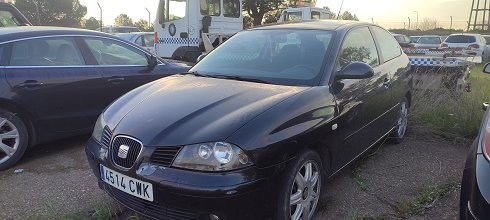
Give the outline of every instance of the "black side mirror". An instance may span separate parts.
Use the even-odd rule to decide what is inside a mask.
[[[482,108],[484,111],[488,110],[490,107],[490,103],[488,102],[484,103],[483,102]]]
[[[158,64],[158,58],[153,55],[152,54],[149,58],[149,59],[148,65],[147,72],[149,72],[155,69],[155,68]]]
[[[373,68],[369,65],[365,63],[359,62],[354,62],[346,66],[335,75],[335,80],[348,79],[365,79],[370,78],[374,76],[374,72]]]
[[[206,54],[203,54],[201,55],[197,58],[196,64],[197,63],[199,62],[206,57]]]
[[[490,74],[490,63],[487,63],[484,68],[483,71],[485,73]]]

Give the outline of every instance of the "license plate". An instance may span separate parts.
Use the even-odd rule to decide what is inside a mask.
[[[153,202],[153,191],[152,184],[129,177],[106,167],[100,164],[100,174],[101,180],[119,190],[136,197],[149,201]]]

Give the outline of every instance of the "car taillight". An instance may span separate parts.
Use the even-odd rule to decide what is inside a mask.
[[[441,45],[440,43],[440,48],[448,48],[448,45],[444,43],[442,43]]]
[[[471,46],[470,44],[468,48],[471,49],[478,49],[481,47],[477,44],[471,44]]]
[[[154,35],[154,43],[157,44],[158,44],[158,32],[155,32]]]
[[[488,120],[483,132],[483,137],[482,141],[484,154],[486,155],[487,159],[489,159],[490,161],[490,119]]]

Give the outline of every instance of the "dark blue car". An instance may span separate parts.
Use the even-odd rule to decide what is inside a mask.
[[[490,215],[490,106],[488,102],[483,104],[483,108],[486,112],[480,132],[479,136],[477,137],[472,146],[466,162],[461,186],[460,205],[460,220],[468,220],[489,219]],[[490,74],[490,64],[486,64],[484,71],[485,73]]]
[[[0,170],[5,169],[17,162],[28,147],[39,143],[61,138],[90,132],[98,116],[107,105],[130,90],[157,79],[177,73],[186,72],[190,66],[186,64],[171,62],[158,58],[136,45],[106,34],[86,30],[48,27],[0,28]]]

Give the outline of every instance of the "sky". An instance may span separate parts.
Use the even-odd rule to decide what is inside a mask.
[[[422,22],[424,18],[438,19],[440,26],[450,26],[450,16],[453,16],[454,26],[466,26],[471,7],[471,0],[344,0],[342,11],[349,11],[357,15],[361,21],[372,21],[388,28],[392,26],[398,26],[403,27],[404,23],[408,27],[408,17],[411,17],[412,26],[416,24],[417,10],[419,15],[419,21]],[[151,14],[151,21],[153,22],[155,18],[159,0],[98,0],[103,10],[104,24],[113,24],[116,16],[123,13],[127,14],[135,21],[142,19],[148,20],[148,13],[144,8],[148,8]],[[88,8],[87,18],[92,16],[99,19],[100,15],[100,11],[97,5],[97,0],[80,0],[80,2]],[[338,13],[342,0],[317,0],[317,7],[329,6],[333,12]]]

